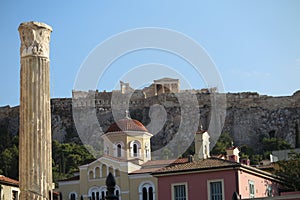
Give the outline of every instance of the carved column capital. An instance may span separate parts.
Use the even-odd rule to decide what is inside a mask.
[[[18,29],[19,31],[21,42],[20,53],[21,57],[32,56],[39,56],[49,58],[49,51],[50,35],[52,31],[52,29],[49,25],[39,22],[24,22],[26,23],[21,23]]]

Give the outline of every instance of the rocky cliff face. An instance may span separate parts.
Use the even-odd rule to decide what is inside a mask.
[[[284,139],[294,146],[296,145],[296,134],[300,132],[299,128],[300,122],[300,90],[291,96],[279,97],[262,96],[256,93],[230,93],[226,94],[226,113],[219,113],[225,116],[225,122],[222,132],[228,132],[234,139],[235,145],[247,144],[255,149],[259,151],[260,140],[264,137],[279,137]],[[73,111],[81,112],[89,109],[94,102],[94,113],[97,117],[99,124],[93,124],[96,126],[100,126],[104,132],[114,121],[110,102],[112,98],[112,93],[98,93],[94,99],[88,99],[92,103],[88,104],[86,99],[77,99],[76,106],[72,105],[72,98],[51,99],[52,123],[52,134],[53,138],[62,142],[67,141],[78,141],[77,132],[73,117]],[[183,117],[181,112],[183,103],[178,102],[178,95],[173,94],[164,94],[146,99],[140,95],[137,99],[133,94],[128,103],[130,107],[130,113],[131,117],[140,121],[145,125],[151,124],[151,119],[161,117],[161,115],[151,116],[151,109],[153,105],[160,105],[161,113],[166,116],[165,123],[158,130],[152,129],[156,134],[152,140],[153,149],[157,149],[166,144],[171,140],[178,130]],[[13,135],[18,134],[19,120],[19,107],[12,107],[6,106],[0,108],[0,128],[6,130]],[[211,100],[214,94],[210,94],[196,93],[200,115],[199,121],[204,130],[209,127],[212,105]],[[84,125],[81,128],[87,132],[94,132],[95,137],[94,140],[101,135],[94,126]],[[189,113],[195,111],[191,108],[187,108]],[[186,96],[185,92],[179,95]],[[85,115],[80,116],[85,118]]]

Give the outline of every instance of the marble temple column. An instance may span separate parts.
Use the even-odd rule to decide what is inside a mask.
[[[43,23],[37,22],[26,22],[20,24],[18,31],[19,31],[21,43],[20,52],[21,71],[20,74],[20,116],[19,139],[19,172],[20,194],[20,200],[41,200],[52,199],[52,170],[51,117],[50,108],[49,61],[49,49],[50,35],[52,31],[51,27]]]

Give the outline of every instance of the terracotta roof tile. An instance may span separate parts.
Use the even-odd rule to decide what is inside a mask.
[[[142,164],[142,168],[133,172],[132,173],[132,174],[147,173],[155,172],[160,170],[165,167],[170,166],[172,166],[178,164],[182,164],[188,162],[188,159],[186,158],[179,158],[181,159],[164,160],[152,160],[145,162],[147,163]]]
[[[163,160],[152,160],[148,161],[141,166],[145,167],[150,166],[165,165],[169,165],[176,164],[184,163],[188,162],[188,159],[186,158],[179,158],[179,159]]]
[[[12,179],[7,177],[3,175],[0,175],[0,182],[6,183],[10,184],[19,185],[19,181],[17,180]]]
[[[156,168],[144,168],[134,171],[131,173],[129,174],[137,174],[146,173],[150,173],[158,171],[158,170],[162,168],[159,167],[154,167]]]
[[[178,164],[171,166],[163,168],[154,173],[160,174],[159,173],[177,172],[189,170],[208,169],[212,168],[231,167],[236,166],[240,166],[240,164],[235,162],[230,161],[216,158],[209,158],[207,159],[199,160],[197,161],[184,163],[182,164]]]
[[[114,123],[109,127],[105,133],[112,132],[129,131],[143,131],[148,132],[148,131],[144,125],[140,122],[136,120],[128,118],[124,118],[126,119],[122,119]]]

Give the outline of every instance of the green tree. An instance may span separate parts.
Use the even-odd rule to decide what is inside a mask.
[[[18,179],[18,163],[19,153],[18,149],[16,145],[11,146],[13,147],[7,148],[0,154],[1,158],[0,161],[0,167],[3,175],[13,178]]]
[[[212,150],[211,153],[211,154],[215,155],[220,154],[226,154],[226,149],[230,147],[232,144],[233,140],[231,136],[230,137],[229,133],[222,133]]]
[[[55,181],[72,176],[74,172],[78,171],[78,167],[81,165],[86,164],[94,160],[94,158],[84,146],[74,143],[62,143],[62,144],[55,140],[54,139],[52,146],[53,169],[53,180]],[[93,147],[88,147],[91,148]]]
[[[7,148],[11,147],[12,145],[12,138],[10,134],[9,133],[6,128],[0,127],[0,152],[2,152]]]
[[[279,167],[279,168],[276,172],[276,174],[282,177],[286,180],[288,189],[291,189],[295,191],[299,191],[300,189],[300,154],[294,153],[290,155],[290,159],[286,161],[281,161],[277,162]]]
[[[286,140],[279,138],[277,138],[273,137],[269,138],[266,137],[262,139],[263,155],[263,156],[265,159],[269,159],[269,155],[270,155],[272,151],[276,150],[280,150],[291,149],[292,147]]]

